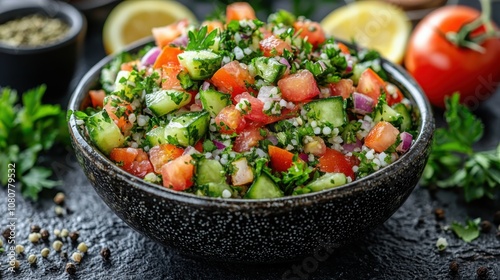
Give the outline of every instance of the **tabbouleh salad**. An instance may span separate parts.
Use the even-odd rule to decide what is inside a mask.
[[[411,147],[415,132],[415,117],[410,103],[395,85],[387,82],[378,53],[368,50],[351,48],[326,36],[319,23],[281,11],[270,15],[267,23],[258,20],[251,6],[246,3],[235,3],[228,6],[225,19],[205,21],[197,27],[184,20],[168,26],[152,29],[155,42],[136,53],[121,53],[101,71],[100,88],[89,91],[92,105],[82,111],[74,112],[78,123],[93,144],[119,167],[133,175],[174,190],[212,197],[262,199],[304,194],[336,187],[366,176],[394,162]]]

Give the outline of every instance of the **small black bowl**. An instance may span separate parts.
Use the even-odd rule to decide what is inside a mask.
[[[16,47],[0,42],[0,87],[11,87],[21,93],[42,84],[47,84],[47,91],[45,95],[45,100],[60,100],[68,93],[68,87],[74,75],[78,61],[82,51],[86,28],[86,19],[79,11],[72,6],[64,2],[45,0],[25,0],[21,1],[9,0],[0,0],[0,24],[7,22],[14,19],[33,14],[39,14],[54,18],[58,18],[68,24],[70,28],[66,35],[59,41],[39,46],[24,46]]]
[[[418,116],[418,136],[410,150],[395,163],[361,179],[340,187],[310,194],[272,199],[251,200],[247,199],[226,199],[201,197],[168,189],[161,186],[148,183],[123,171],[90,144],[78,125],[75,116],[70,117],[69,125],[72,143],[79,162],[92,185],[107,205],[131,227],[158,242],[183,254],[202,258],[206,260],[258,263],[287,261],[307,255],[323,257],[333,253],[334,248],[347,244],[386,221],[403,203],[419,181],[429,155],[434,123],[431,108],[421,89],[401,67],[383,60],[381,65],[388,75],[390,81],[397,85],[414,105]],[[81,110],[90,104],[88,90],[97,86],[100,70],[115,57],[111,55],[102,60],[85,75],[72,96],[69,105],[69,110]],[[128,50],[134,52],[143,47],[143,43]]]

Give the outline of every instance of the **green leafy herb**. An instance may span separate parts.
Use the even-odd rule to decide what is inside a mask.
[[[207,31],[208,29],[206,25],[205,25],[196,31],[189,31],[188,34],[189,39],[188,44],[186,47],[186,50],[203,50],[207,49],[213,45],[214,45],[215,41],[215,37],[217,36],[217,30],[212,30],[207,36]]]
[[[42,189],[51,188],[62,183],[51,179],[52,170],[42,166],[38,166],[40,153],[47,152],[57,143],[67,143],[68,135],[65,112],[58,105],[42,104],[42,98],[47,88],[43,85],[22,94],[22,104],[17,104],[18,98],[17,92],[8,88],[4,88],[0,92],[0,180],[3,186],[8,184],[7,164],[16,164],[16,181],[20,184],[22,195],[37,201],[38,194]]]
[[[305,163],[294,158],[293,165],[286,171],[288,172],[283,172],[282,183],[285,186],[283,191],[286,195],[290,195],[295,187],[299,186],[303,186],[310,178],[310,174],[315,170],[310,167]]]
[[[475,219],[466,221],[466,225],[462,225],[461,223],[455,222],[452,223],[451,227],[454,233],[466,242],[470,242],[478,237],[480,233],[480,227],[479,225],[481,221],[480,217]]]
[[[478,118],[466,107],[459,103],[459,95],[455,93],[452,97],[446,100],[446,106],[445,119],[448,126],[445,128],[440,128],[435,131],[431,154],[422,179],[422,185],[429,185],[433,184],[443,188],[454,187],[459,187],[463,188],[466,201],[470,201],[484,197],[493,198],[494,194],[500,186],[500,144],[495,150],[478,152],[473,151],[473,144],[480,140],[483,134],[484,126],[479,118]]]
[[[202,146],[203,148],[204,153],[205,152],[211,152],[217,149],[217,148],[213,142],[211,140],[207,139],[203,142]]]

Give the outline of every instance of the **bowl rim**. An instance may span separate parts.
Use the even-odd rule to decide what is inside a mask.
[[[87,22],[85,17],[78,9],[67,3],[59,1],[47,0],[25,0],[21,1],[5,0],[2,3],[2,10],[0,13],[1,17],[8,17],[9,13],[13,15],[9,20],[20,16],[24,16],[37,13],[40,13],[49,17],[62,19],[64,21],[68,24],[70,28],[65,36],[64,36],[59,40],[46,44],[38,46],[27,46],[23,45],[19,46],[14,46],[0,42],[0,51],[6,53],[14,54],[18,55],[38,53],[53,50],[69,44],[73,41],[86,30]]]
[[[418,110],[421,119],[418,129],[418,134],[411,148],[395,162],[365,177],[335,188],[294,196],[285,196],[280,198],[264,199],[256,199],[232,198],[228,199],[200,196],[193,194],[169,189],[159,185],[147,182],[126,172],[114,164],[103,154],[99,151],[82,135],[81,130],[76,123],[76,117],[72,113],[68,122],[70,134],[76,145],[90,156],[95,157],[96,162],[103,163],[111,168],[115,175],[121,180],[125,181],[131,186],[159,197],[181,203],[200,206],[244,209],[281,208],[286,205],[291,206],[301,206],[315,204],[336,197],[344,196],[354,192],[361,192],[374,186],[365,183],[391,173],[396,173],[403,167],[402,162],[411,163],[424,150],[429,148],[433,135],[435,123],[431,106],[421,87],[400,65],[396,65],[382,58],[381,63],[382,68],[388,73],[392,80],[402,85],[409,96],[407,96]],[[87,90],[95,83],[101,69],[119,54],[115,53],[103,58],[97,63],[83,76],[70,98],[68,105],[69,112],[82,109],[82,103],[88,94]],[[128,45],[124,52],[135,52],[147,45],[154,42],[151,36]]]

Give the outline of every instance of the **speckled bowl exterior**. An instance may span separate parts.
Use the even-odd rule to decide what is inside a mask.
[[[418,86],[401,67],[383,61],[382,66],[388,74],[390,81],[396,84],[413,103],[420,117],[418,128],[419,135],[410,150],[394,164],[359,180],[337,188],[299,196],[260,200],[207,198],[178,192],[145,182],[121,170],[89,143],[76,123],[75,116],[71,117],[69,124],[72,142],[79,162],[92,185],[108,206],[131,227],[158,242],[183,254],[211,260],[252,263],[279,262],[310,256],[318,260],[334,253],[336,248],[352,241],[386,221],[405,201],[419,181],[429,155],[434,126],[434,121],[429,103]],[[107,56],[87,73],[72,96],[69,106],[69,110],[79,110],[89,103],[88,90],[97,85],[100,69],[113,58]],[[142,47],[143,43],[129,50],[136,51]]]

